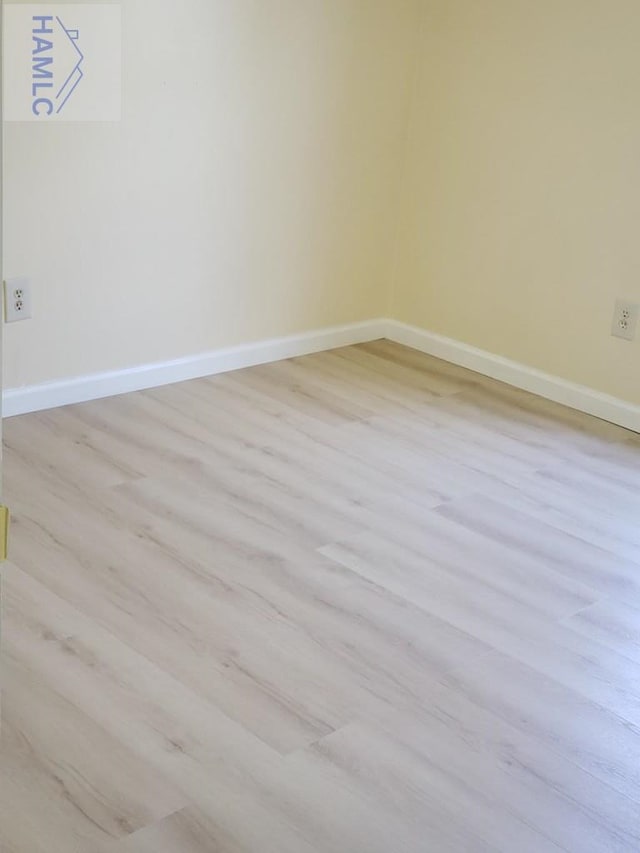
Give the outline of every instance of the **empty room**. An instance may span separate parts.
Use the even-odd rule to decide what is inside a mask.
[[[2,32],[2,384],[0,852],[13,853],[639,853],[640,844],[640,4],[637,0],[216,0],[5,3]]]

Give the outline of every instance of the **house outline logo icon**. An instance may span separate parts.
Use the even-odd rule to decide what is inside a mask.
[[[70,42],[77,54],[78,59],[75,66],[56,95],[56,99],[60,104],[57,110],[58,114],[62,110],[69,99],[81,81],[84,75],[83,71],[81,67],[84,61],[84,56],[78,45],[79,39],[79,30],[70,30],[66,28],[58,16],[57,21],[64,31]]]
[[[58,15],[34,15],[32,34],[32,110],[34,115],[40,118],[60,114],[84,78],[83,64],[85,57],[80,47],[80,30],[66,27]]]
[[[120,2],[97,0],[87,3],[76,3],[66,0],[30,3],[23,0],[0,0],[3,7],[3,39],[1,83],[5,122],[29,122],[45,126],[60,122],[121,122],[123,88],[122,11]]]

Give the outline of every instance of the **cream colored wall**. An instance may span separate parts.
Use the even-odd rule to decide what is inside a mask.
[[[414,0],[229,0],[124,0],[124,116],[121,124],[8,125],[6,129],[5,275],[29,275],[34,287],[35,319],[5,328],[5,388],[190,355],[224,346],[386,315],[411,66],[418,5]]]
[[[636,403],[640,401],[640,339],[631,344],[609,337],[613,300],[619,295],[640,301],[640,112],[636,104],[640,67],[640,5],[634,0],[251,0],[155,0],[124,0],[124,119],[119,125],[8,125],[6,129],[5,275],[28,275],[34,283],[36,317],[5,329],[5,388],[191,355],[224,346],[387,314]]]
[[[629,0],[428,0],[420,45],[420,59],[404,188],[404,204],[394,283],[394,314],[400,319],[636,403],[640,403],[640,338],[632,344],[609,337],[615,297],[640,298],[640,2]]]

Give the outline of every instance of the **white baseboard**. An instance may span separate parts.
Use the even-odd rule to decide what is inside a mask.
[[[463,343],[395,320],[389,320],[386,324],[386,337],[391,340],[538,395],[542,397],[640,433],[640,407],[600,392]]]
[[[440,335],[394,320],[376,319],[227,348],[180,359],[20,388],[5,390],[3,394],[3,415],[8,417],[160,386],[350,345],[385,338],[464,367],[548,399],[640,433],[640,407],[588,388]]]
[[[9,417],[151,388],[299,356],[378,339],[385,336],[386,320],[370,321],[339,326],[217,350],[193,356],[120,370],[94,374],[36,385],[3,390],[3,416]]]

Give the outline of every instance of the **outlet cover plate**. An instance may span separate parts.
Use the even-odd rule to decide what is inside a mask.
[[[26,278],[11,278],[4,281],[4,315],[6,324],[25,320],[32,318],[32,307],[30,281]]]
[[[624,300],[617,300],[616,303],[612,327],[612,335],[625,340],[631,341],[635,340],[640,310],[639,304]]]

